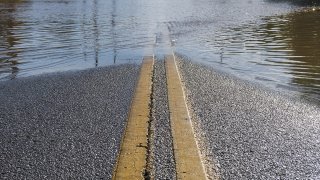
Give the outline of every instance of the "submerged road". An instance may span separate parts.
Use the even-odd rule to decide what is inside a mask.
[[[164,60],[158,58],[150,70],[148,78],[141,76],[144,66],[129,64],[70,73],[24,78],[0,83],[0,144],[0,179],[75,179],[79,178],[96,179],[108,179],[120,177],[133,178],[123,174],[116,176],[117,168],[127,173],[126,168],[137,168],[136,163],[144,163],[137,170],[139,178],[171,179],[192,177],[189,173],[201,166],[197,172],[203,173],[210,179],[318,179],[320,175],[320,112],[319,107],[292,97],[274,92],[261,87],[218,72],[209,67],[193,63],[177,56],[175,57],[178,69],[170,69],[174,64],[168,65],[169,55]],[[140,81],[145,82],[151,93],[143,98],[146,102],[137,111],[135,120],[130,120],[134,113],[134,98],[137,94]],[[136,126],[137,133],[142,132],[142,140],[135,142],[139,137],[126,140],[131,125]],[[120,162],[123,156],[131,158],[134,165]],[[143,150],[141,155],[133,155],[130,149]],[[187,100],[187,109],[183,109]],[[196,145],[189,139],[195,139]],[[188,136],[188,141],[182,138]],[[134,144],[126,146],[127,142]],[[138,117],[144,117],[143,121]],[[201,162],[197,164],[199,157]]]

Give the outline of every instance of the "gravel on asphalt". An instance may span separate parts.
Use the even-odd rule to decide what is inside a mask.
[[[139,71],[139,65],[126,64],[82,71],[38,76],[8,81],[0,82],[0,172],[1,179],[110,179],[118,153],[120,143],[125,127],[129,109]]]
[[[153,105],[152,115],[151,128],[153,132],[152,135],[151,147],[152,157],[152,174],[155,179],[176,179],[175,163],[174,158],[172,137],[168,105],[168,100],[166,78],[165,65],[163,60],[157,60],[155,63],[154,75],[153,80],[153,91],[152,100],[153,98],[152,107]]]
[[[199,143],[201,154],[203,155],[207,173],[212,176],[217,172],[222,179],[320,179],[320,110],[319,106],[303,101],[298,98],[269,90],[261,85],[256,85],[216,71],[212,67],[196,64],[187,60],[179,60],[179,66],[186,90],[189,107],[192,113],[193,124]]]

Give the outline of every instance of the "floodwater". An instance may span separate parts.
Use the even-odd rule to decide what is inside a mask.
[[[172,50],[192,60],[210,65],[217,69],[275,88],[295,93],[305,97],[320,100],[320,12],[317,7],[298,3],[292,4],[285,0],[278,1],[270,0],[105,0],[0,0],[0,80],[6,80],[44,73],[83,69],[125,63],[140,63],[143,56],[154,54],[159,58]]]

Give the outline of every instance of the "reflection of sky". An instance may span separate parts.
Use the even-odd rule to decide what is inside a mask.
[[[320,82],[320,43],[319,39],[320,31],[320,16],[319,11],[313,11],[310,9],[299,12],[291,13],[287,15],[272,16],[261,19],[261,23],[252,22],[236,27],[227,28],[220,31],[215,31],[210,34],[206,34],[190,35],[191,39],[180,36],[180,45],[177,46],[180,53],[215,67],[249,80],[257,80],[272,87],[278,87],[295,92],[302,92],[303,96],[307,95],[308,97],[319,99],[320,90],[319,86]],[[199,43],[192,43],[195,41]]]
[[[40,1],[32,0],[24,3],[0,4],[0,16],[8,18],[12,22],[12,27],[8,27],[8,23],[2,23],[1,33],[8,33],[12,35],[4,41],[8,44],[12,39],[11,46],[0,44],[0,58],[6,59],[6,69],[0,66],[0,72],[5,69],[6,73],[0,73],[0,78],[9,78],[15,65],[15,75],[24,76],[43,73],[90,68],[100,66],[130,62],[139,63],[144,55],[150,55],[154,53],[160,57],[170,52],[171,40],[175,40],[175,48],[177,52],[191,58],[214,66],[247,79],[257,80],[272,86],[280,85],[293,89],[301,87],[310,87],[310,81],[301,81],[302,76],[299,70],[307,66],[296,66],[304,56],[293,47],[297,43],[291,33],[297,33],[286,28],[297,25],[291,15],[282,16],[274,16],[278,14],[286,14],[296,7],[287,3],[273,3],[268,0],[245,1],[233,0],[228,1],[222,0],[174,0],[170,1],[164,0],[155,1],[143,0],[91,0],[74,1],[66,0]],[[311,87],[318,87],[317,83]],[[311,79],[311,76],[304,76]]]
[[[266,3],[262,0],[245,2],[216,0],[217,1],[205,0],[200,1],[192,0],[174,0],[170,1],[164,0],[155,1],[143,0],[119,0],[115,1],[95,0],[91,1],[85,0],[80,1],[60,0],[47,1],[32,0],[13,3],[10,11],[3,14],[10,16],[15,21],[23,23],[8,30],[20,41],[9,50],[19,52],[16,57],[19,62],[18,76],[24,76],[46,72],[50,72],[88,68],[132,61],[140,61],[144,55],[153,53],[156,46],[159,55],[169,51],[164,47],[169,45],[170,34],[198,30],[213,22],[219,27],[227,24],[236,24],[240,21],[257,18],[258,16],[288,10],[288,5],[279,6]],[[5,55],[5,51],[0,48],[0,58]],[[0,78],[6,77],[9,73],[1,73]],[[0,9],[3,9],[6,4],[1,4]],[[267,7],[268,11],[259,11]],[[14,61],[13,57],[9,57],[9,61]]]
[[[23,26],[17,26],[9,30],[17,36],[22,37],[17,45],[10,49],[19,49],[19,54],[21,64],[19,66],[19,76],[23,76],[48,72],[52,72],[88,68],[98,66],[102,66],[114,64],[114,41],[117,40],[110,36],[112,30],[109,24],[111,24],[110,7],[111,2],[97,1],[83,1],[79,2],[67,1],[52,2],[40,1],[36,1],[32,3],[23,3],[15,5],[14,13],[9,14],[16,19],[23,21]],[[133,51],[128,47],[119,50],[118,63],[132,62],[141,59],[141,51]],[[0,50],[0,57],[4,57],[4,51]],[[8,76],[8,73],[2,73],[0,77]],[[117,44],[127,43],[123,39]]]

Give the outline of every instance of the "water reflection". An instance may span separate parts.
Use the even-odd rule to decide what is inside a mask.
[[[285,39],[289,39],[287,42],[287,48],[291,51],[287,51],[288,55],[292,58],[287,58],[291,60],[289,73],[292,74],[292,84],[301,86],[307,93],[311,95],[314,94],[320,101],[320,11],[315,11],[312,10],[308,11],[304,11],[296,13],[293,13],[287,16],[279,17],[279,21],[284,21],[288,22],[278,25],[279,29],[278,33],[272,34],[273,37],[277,37],[281,36]],[[277,26],[272,20],[269,24],[269,26]]]
[[[116,4],[116,0],[112,0],[112,5],[111,18],[112,16],[111,23],[111,32],[112,36],[113,50],[113,60],[114,64],[116,63],[117,53],[117,46],[115,25],[116,25],[116,9],[117,5]]]
[[[16,1],[11,1],[11,3],[6,3],[1,5],[4,7],[0,9],[0,53],[0,67],[0,74],[5,72],[6,73],[11,73],[10,78],[12,79],[16,77],[16,76],[19,71],[18,65],[20,62],[19,55],[19,51],[16,47],[16,45],[20,43],[19,42],[20,38],[14,33],[13,29],[14,29],[18,26],[22,26],[22,22],[18,21],[15,17],[15,15],[19,1],[15,0]],[[2,0],[0,3],[3,2],[8,2]]]
[[[317,59],[319,59],[319,13],[311,11],[291,14],[283,16],[273,16],[277,14],[284,14],[300,8],[284,0],[280,3],[270,0],[241,1],[237,0],[170,0],[151,1],[147,0],[54,0],[47,1],[35,0],[22,1],[16,0],[0,0],[0,79],[5,79],[36,74],[89,68],[119,63],[133,62],[140,62],[144,54],[156,51],[156,55],[163,56],[173,42],[177,52],[185,55],[194,60],[202,60],[215,65],[222,69],[240,74],[245,77],[293,90],[315,95],[319,95],[319,67]]]
[[[0,52],[0,80],[3,79],[15,78],[16,75],[21,76],[70,70],[80,69],[84,69],[92,67],[103,66],[118,63],[124,63],[129,62],[125,59],[121,61],[116,61],[118,53],[119,46],[133,45],[130,40],[126,41],[120,38],[119,29],[116,23],[117,4],[116,0],[109,1],[99,0],[88,1],[88,0],[77,1],[65,0],[41,1],[29,0],[31,1],[6,1],[0,0],[0,28],[1,33]],[[138,54],[134,51],[124,51],[122,58],[127,56]],[[144,38],[140,38],[143,43]],[[127,37],[130,34],[126,33]]]
[[[255,63],[265,66],[270,66],[270,69],[283,69],[279,72],[274,74],[274,76],[285,76],[290,77],[288,84],[292,86],[294,90],[301,91],[303,96],[306,96],[320,100],[320,19],[320,11],[316,10],[308,9],[282,16],[279,16],[264,18],[265,23],[262,24],[253,34],[261,38],[258,39],[263,40],[259,45],[259,42],[252,43],[248,42],[246,46],[248,51],[256,49],[264,49],[264,54],[265,58],[263,62],[250,62]],[[281,82],[279,86],[284,87]]]
[[[265,84],[294,92],[300,92],[303,98],[313,99],[320,102],[320,10],[315,10],[311,8],[279,16],[264,17],[258,25],[254,22],[237,27],[231,27],[220,32],[216,32],[207,38],[204,38],[206,49],[202,49],[202,56],[207,62],[217,65],[229,72],[233,72],[249,79],[257,80]],[[209,57],[207,60],[203,57]],[[215,62],[209,60],[215,59]]]
[[[95,60],[95,66],[97,67],[99,63],[99,57],[98,59],[99,49],[99,42],[98,44],[99,38],[99,31],[98,22],[97,24],[98,19],[97,14],[98,16],[97,4],[97,0],[94,0],[93,3],[94,3],[93,8],[93,23],[94,39],[94,44]]]
[[[301,6],[316,6],[320,5],[320,4],[319,0],[267,0],[267,1],[275,3],[286,2],[286,3],[290,3]]]

